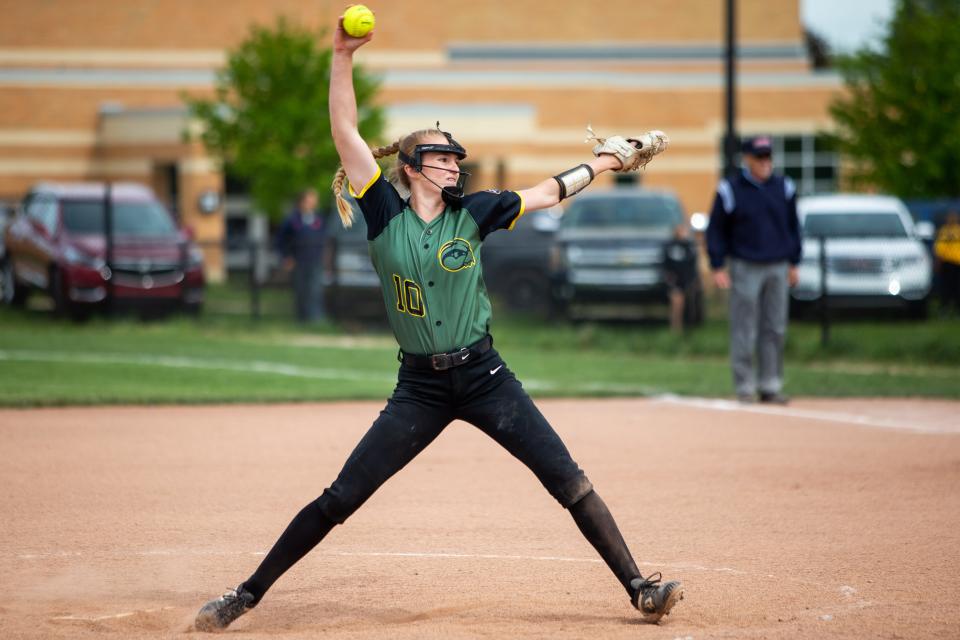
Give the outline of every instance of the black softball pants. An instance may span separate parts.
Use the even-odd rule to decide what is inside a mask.
[[[396,389],[375,422],[354,449],[334,483],[296,516],[255,573],[243,585],[259,600],[278,577],[310,550],[334,527],[352,515],[379,487],[425,449],[453,419],[463,420],[482,430],[527,467],[562,506],[570,510],[578,527],[603,557],[629,593],[629,580],[640,575],[612,517],[564,444],[493,348],[470,362],[443,372],[400,365]]]

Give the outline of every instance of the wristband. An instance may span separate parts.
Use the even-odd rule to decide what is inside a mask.
[[[574,195],[589,185],[593,180],[595,175],[591,167],[586,164],[582,164],[559,174],[553,177],[558,182],[560,189],[560,200]]]

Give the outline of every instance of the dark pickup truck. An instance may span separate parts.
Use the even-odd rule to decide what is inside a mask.
[[[621,188],[586,192],[571,200],[562,219],[554,251],[553,292],[558,305],[569,318],[614,319],[644,317],[650,305],[668,305],[668,290],[663,269],[664,245],[672,236],[675,227],[686,220],[682,207],[675,195],[665,192]],[[701,284],[698,278],[688,289],[685,311],[687,325],[700,324],[703,316],[703,297]]]

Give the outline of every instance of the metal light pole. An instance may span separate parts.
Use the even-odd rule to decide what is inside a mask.
[[[736,31],[735,27],[736,11],[736,0],[726,0],[725,60],[725,81],[726,129],[724,139],[724,174],[729,175],[736,170],[737,143],[736,124],[736,106],[735,102],[736,92],[736,71],[735,67],[736,57]]]
[[[827,250],[826,235],[821,235],[818,240],[819,244],[820,291],[820,302],[819,306],[821,331],[821,347],[828,346],[830,339],[830,323],[828,301],[827,274]]]

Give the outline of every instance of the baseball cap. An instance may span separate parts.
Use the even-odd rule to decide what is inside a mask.
[[[745,140],[742,145],[741,149],[743,153],[759,157],[772,155],[772,142],[770,136],[756,136]]]

